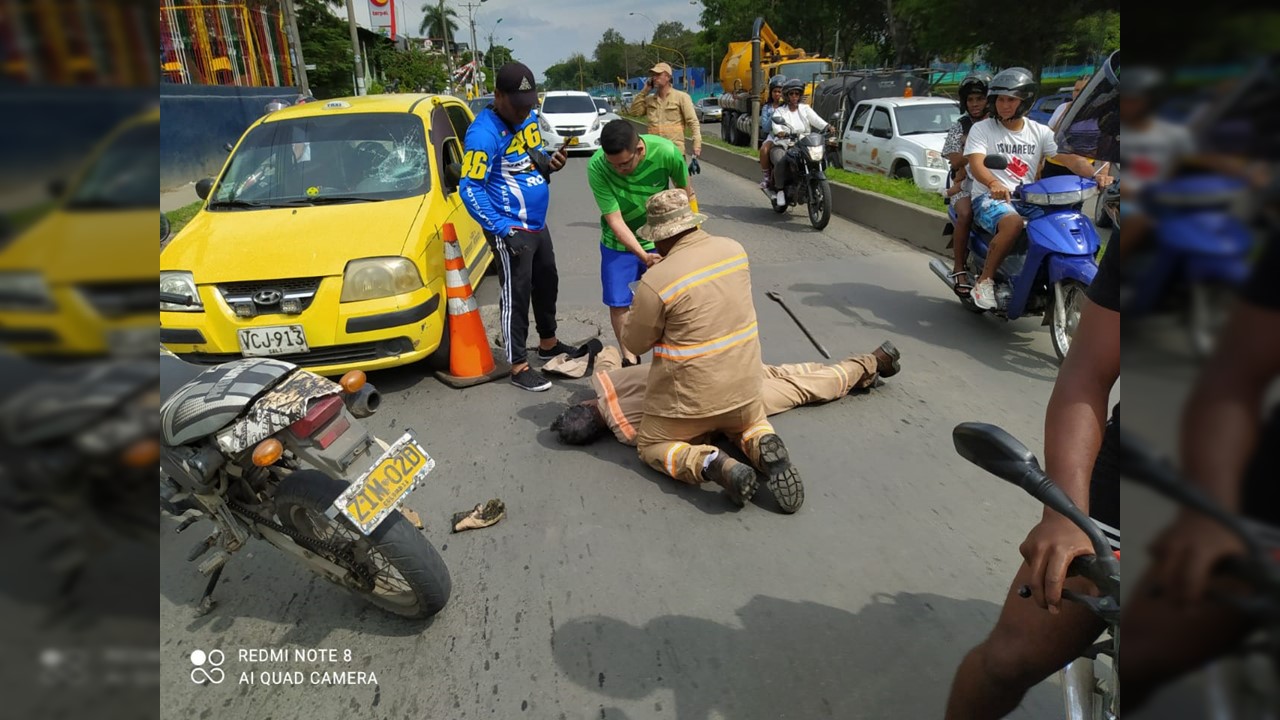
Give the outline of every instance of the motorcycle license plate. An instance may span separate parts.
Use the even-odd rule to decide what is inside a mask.
[[[333,509],[343,514],[365,535],[370,534],[435,467],[435,462],[411,434],[406,432],[375,463],[373,467],[350,485],[334,502]]]
[[[238,331],[238,338],[242,356],[247,357],[283,355],[310,352],[302,325],[245,328]]]

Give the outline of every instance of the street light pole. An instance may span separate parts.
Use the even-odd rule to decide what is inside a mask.
[[[282,3],[288,31],[290,47],[296,65],[295,72],[300,88],[301,94],[310,95],[309,84],[297,26],[296,11],[292,0],[284,0]]]

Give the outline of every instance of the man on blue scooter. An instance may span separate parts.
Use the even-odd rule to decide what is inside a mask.
[[[1012,191],[1020,185],[1036,182],[1044,159],[1052,157],[1081,177],[1094,178],[1094,168],[1083,156],[1059,153],[1052,129],[1025,116],[1035,98],[1036,81],[1026,68],[1014,67],[1002,71],[993,78],[988,89],[988,118],[973,126],[964,150],[973,180],[972,203],[974,221],[985,231],[993,234],[985,263],[972,291],[973,303],[980,308],[990,310],[998,307],[994,284],[994,274],[1024,228],[1024,217],[1029,217],[1039,209],[1012,202]],[[1008,167],[998,170],[988,169],[982,164],[987,154],[999,154],[1008,158]],[[1110,185],[1111,177],[1103,176],[1097,178],[1100,188]]]

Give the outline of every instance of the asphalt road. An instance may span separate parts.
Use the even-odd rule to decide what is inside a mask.
[[[843,357],[891,340],[902,350],[904,371],[879,389],[774,418],[807,483],[807,505],[795,516],[779,515],[766,491],[739,512],[712,486],[685,487],[642,466],[633,450],[609,441],[582,450],[560,447],[546,428],[565,403],[588,388],[585,381],[562,381],[546,394],[528,394],[501,382],[461,391],[448,389],[414,366],[372,375],[385,403],[369,424],[385,438],[411,427],[439,461],[434,475],[407,502],[427,522],[426,536],[442,551],[455,581],[452,602],[429,624],[400,622],[312,576],[263,543],[254,544],[228,565],[213,614],[194,620],[191,610],[205,582],[184,559],[205,525],[163,543],[161,561],[161,716],[210,718],[484,718],[682,720],[940,717],[954,667],[991,627],[1019,557],[1017,545],[1040,514],[1035,502],[957,457],[949,435],[955,424],[972,419],[998,423],[1040,452],[1044,409],[1057,368],[1048,335],[1035,319],[1010,323],[970,315],[927,269],[928,254],[838,218],[816,233],[798,211],[777,217],[753,184],[706,164],[695,182],[709,231],[739,239],[749,251],[766,363],[821,360],[782,309],[763,296],[778,289],[831,352]],[[585,182],[585,161],[577,158],[553,181],[551,224],[560,266],[560,311],[567,341],[610,332],[598,282],[598,219]],[[241,673],[348,670],[376,673],[377,685],[334,687],[241,685]],[[448,516],[493,496],[505,500],[509,517],[493,528],[450,535]],[[337,649],[339,662],[252,662],[239,659],[241,649]],[[1060,693],[1054,680],[1032,691],[1014,719],[1061,717]],[[223,650],[225,683],[194,685],[190,653]],[[489,276],[478,291],[482,304],[494,304],[498,282]]]

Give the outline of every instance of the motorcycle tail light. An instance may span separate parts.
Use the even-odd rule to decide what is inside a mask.
[[[344,404],[340,396],[334,395],[325,398],[313,404],[304,418],[290,426],[290,430],[298,439],[305,439],[310,437],[321,427],[338,414]]]

